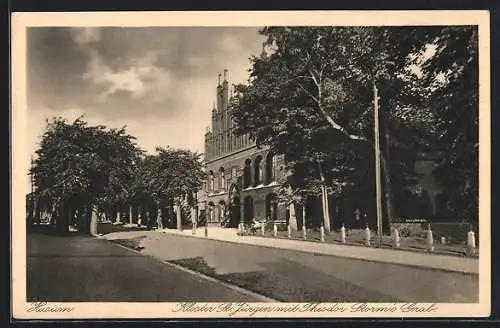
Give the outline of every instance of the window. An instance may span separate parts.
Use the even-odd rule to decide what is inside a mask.
[[[226,184],[224,168],[222,167],[219,169],[220,173],[220,188],[221,190],[225,190],[226,188]]]
[[[214,176],[212,171],[210,171],[209,174],[209,182],[210,186],[209,191],[214,191],[215,187],[214,189]]]
[[[275,180],[276,170],[276,165],[277,167],[276,160],[276,156],[271,153],[269,153],[266,158],[266,182],[269,183],[273,182]]]
[[[255,174],[255,181],[254,185],[256,186],[262,183],[263,181],[262,177],[263,175],[261,164],[262,162],[262,157],[260,156],[258,156],[255,161]]]
[[[249,159],[248,158],[245,162],[244,172],[243,181],[243,187],[246,188],[250,187],[251,179],[251,160]]]

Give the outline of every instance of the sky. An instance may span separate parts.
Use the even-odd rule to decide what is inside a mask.
[[[101,124],[115,128],[126,126],[127,132],[137,137],[137,144],[148,152],[153,152],[156,146],[170,146],[203,152],[204,133],[210,124],[211,114],[219,73],[228,68],[228,79],[230,83],[245,83],[248,79],[251,55],[260,55],[264,38],[257,33],[258,28],[244,27],[157,27],[138,28],[124,27],[81,28],[59,27],[30,27],[27,36],[27,79],[28,83],[27,96],[28,114],[27,141],[30,154],[35,151],[46,126],[45,119],[60,116],[72,120],[82,115],[89,124]]]

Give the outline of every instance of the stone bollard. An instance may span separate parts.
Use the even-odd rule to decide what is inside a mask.
[[[323,237],[325,237],[325,233],[324,228],[323,226],[320,226],[320,241],[323,242],[324,242],[325,238]]]
[[[433,252],[434,250],[434,243],[433,234],[430,225],[429,226],[427,232],[427,239],[426,237],[427,243],[427,249],[429,252]]]
[[[264,221],[261,225],[261,233],[263,237],[265,234],[265,224]]]
[[[467,235],[467,239],[468,251],[470,255],[474,255],[476,251],[475,233],[471,230],[472,231],[469,231]]]
[[[346,243],[346,231],[344,226],[343,223],[340,230],[341,236],[341,241],[342,243]]]
[[[304,224],[302,227],[302,231],[303,239],[306,240],[307,238],[307,232],[306,227]]]
[[[273,236],[276,237],[277,237],[277,225],[278,224],[274,223],[273,228]]]
[[[290,223],[287,227],[287,231],[288,239],[291,239],[292,237],[292,229]]]
[[[207,237],[208,237],[208,227],[209,226],[205,225],[204,230],[204,236]]]
[[[394,229],[394,246],[395,248],[399,248],[400,246],[400,238],[398,229]]]
[[[371,232],[368,226],[365,229],[365,246],[369,246],[371,245],[370,241],[371,237]]]

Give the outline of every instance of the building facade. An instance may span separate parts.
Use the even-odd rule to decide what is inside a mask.
[[[201,207],[204,211],[208,224],[229,227],[236,227],[241,223],[249,222],[253,219],[286,220],[286,210],[278,205],[276,193],[277,182],[282,156],[271,153],[267,148],[257,146],[247,135],[237,136],[233,133],[236,126],[231,114],[230,103],[231,97],[226,69],[221,80],[222,74],[219,74],[219,82],[216,88],[216,100],[211,113],[211,126],[205,134],[205,161],[208,178],[198,197]]]

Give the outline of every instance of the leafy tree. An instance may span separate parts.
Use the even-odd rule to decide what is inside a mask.
[[[445,191],[442,200],[446,209],[443,214],[455,219],[464,220],[476,225],[478,217],[478,184],[479,110],[478,87],[479,89],[478,34],[477,27],[465,26],[461,27],[448,27],[441,29],[439,33],[428,35],[427,41],[435,46],[436,54],[422,63],[422,80],[429,95],[428,100],[428,105],[439,118],[438,123],[434,132],[436,143],[435,148],[438,154],[436,174]]]
[[[179,200],[186,197],[190,200],[190,205],[194,205],[191,195],[200,189],[205,178],[205,174],[202,167],[201,155],[188,150],[169,148],[171,147],[163,148],[157,147],[156,154],[146,156],[140,166],[134,182],[134,194],[143,199],[149,199],[155,204],[157,208],[168,207],[174,205],[181,205]]]
[[[330,194],[343,194],[349,188],[359,187],[366,179],[367,173],[373,166],[373,102],[375,89],[379,92],[382,118],[382,163],[387,214],[385,225],[387,231],[389,222],[393,216],[392,186],[394,181],[398,189],[409,183],[414,183],[413,164],[419,157],[420,153],[431,150],[442,116],[428,100],[432,95],[439,96],[431,85],[435,83],[437,72],[425,81],[410,69],[419,61],[431,42],[443,36],[443,29],[436,27],[377,28],[295,27],[266,27],[259,32],[267,37],[267,45],[270,51],[252,59],[249,84],[238,86],[233,105],[233,114],[238,125],[237,134],[249,133],[257,143],[270,146],[272,150],[282,153],[290,164],[288,168],[290,174],[285,174],[289,183],[282,194],[287,195],[290,186],[312,191],[326,185]],[[422,69],[427,72],[434,66],[424,64]]]
[[[61,231],[67,231],[70,218],[75,217],[79,213],[78,229],[84,232],[95,231],[96,221],[92,229],[88,219],[91,212],[96,207],[121,201],[129,195],[130,186],[136,165],[142,152],[135,143],[135,138],[127,133],[125,128],[117,129],[108,129],[103,125],[91,126],[80,117],[71,123],[61,117],[54,118],[51,122],[47,120],[47,128],[41,139],[40,147],[36,152],[37,156],[33,170],[37,192],[37,196],[42,199],[49,199],[51,202],[45,202],[45,210],[51,211],[50,205],[52,202],[57,209],[56,224]]]

